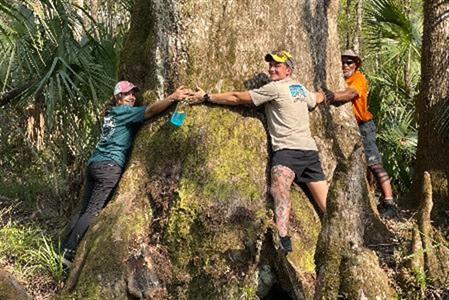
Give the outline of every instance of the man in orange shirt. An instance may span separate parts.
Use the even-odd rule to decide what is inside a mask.
[[[347,87],[344,91],[334,92],[325,89],[326,101],[331,102],[345,102],[352,101],[354,113],[361,133],[367,159],[368,167],[367,177],[370,184],[373,180],[373,173],[376,178],[382,191],[382,198],[379,203],[378,207],[379,211],[387,216],[393,216],[396,212],[396,206],[393,200],[393,195],[389,176],[382,164],[382,159],[376,144],[376,127],[373,121],[373,116],[368,110],[367,95],[368,97],[368,83],[364,75],[359,71],[362,61],[352,50],[346,50],[341,54],[342,69]]]

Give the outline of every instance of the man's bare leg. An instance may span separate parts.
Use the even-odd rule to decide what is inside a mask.
[[[295,175],[293,171],[289,168],[281,165],[276,165],[271,170],[271,181],[270,192],[273,198],[274,202],[275,216],[276,226],[278,230],[278,234],[282,237],[287,236],[288,232],[288,224],[290,211],[291,207],[290,194],[290,188],[293,182]]]
[[[323,213],[324,212],[326,211],[326,203],[328,191],[328,186],[327,182],[323,180],[324,181],[310,182],[306,183],[306,184],[310,191],[315,201]]]
[[[385,169],[384,169],[382,164],[377,164],[369,166],[370,171],[373,173],[377,180],[382,192],[383,199],[387,199],[392,200],[393,198],[393,194],[389,176]]]
[[[379,203],[377,207],[379,212],[383,217],[388,218],[392,218],[398,216],[398,211],[397,206],[393,198],[393,193],[389,176],[385,169],[384,169],[382,164],[369,165],[370,169],[373,173],[377,180],[382,192],[382,197],[379,201]]]

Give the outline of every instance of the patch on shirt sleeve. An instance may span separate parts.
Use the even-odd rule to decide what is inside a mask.
[[[295,85],[290,85],[289,87],[291,95],[296,98],[297,96],[302,95],[300,96],[305,97],[306,95],[303,86],[298,84],[293,84]]]

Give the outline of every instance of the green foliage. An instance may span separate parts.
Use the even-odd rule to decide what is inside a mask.
[[[64,274],[64,270],[62,260],[60,253],[60,249],[56,249],[50,242],[50,241],[46,236],[42,234],[38,241],[38,249],[31,249],[29,252],[30,257],[32,257],[33,261],[37,264],[37,268],[43,268],[47,271],[53,276],[55,280],[60,281],[63,279]]]
[[[90,0],[84,2],[87,7],[78,7],[68,0],[29,0],[18,2],[0,0],[0,82],[2,90],[0,97],[0,138],[0,155],[1,174],[0,186],[9,186],[0,193],[9,198],[29,200],[34,203],[46,197],[53,202],[60,199],[70,203],[80,189],[84,164],[96,142],[98,131],[98,123],[101,106],[110,97],[118,72],[118,59],[128,25],[129,10],[134,1],[124,0],[116,2],[108,1],[99,7],[96,16],[91,16],[87,11]]]
[[[344,49],[350,48],[350,44],[351,44],[356,33],[356,9],[354,4],[352,0],[341,0],[339,7],[339,13],[337,19],[339,39],[341,48]]]
[[[371,0],[366,2],[365,13],[365,21],[366,25],[365,29],[365,39],[367,48],[373,51],[381,51],[385,56],[387,63],[391,61],[399,62],[405,64],[410,63],[410,60],[420,62],[420,56],[422,29],[422,18],[420,14],[408,14],[405,10],[404,6],[397,0]]]
[[[83,19],[90,16],[78,14],[81,11],[67,1],[25,1],[19,8],[9,5],[5,0],[0,2],[2,12],[11,18],[8,25],[4,24],[1,29],[3,33],[1,59],[2,84],[7,91],[22,89],[14,100],[35,101],[36,96],[43,96],[47,110],[48,128],[52,127],[55,115],[59,109],[65,109],[67,113],[75,113],[75,117],[87,113],[86,102],[92,102],[98,105],[98,95],[102,93],[108,93],[113,82],[112,78],[105,73],[101,65],[95,63],[95,54],[102,58],[107,55],[98,41],[93,38],[91,30],[84,26]]]
[[[0,1],[0,10],[8,21],[1,24],[0,79],[4,93],[0,101],[0,106],[11,105],[17,108],[32,107],[35,112],[43,115],[49,143],[56,143],[59,150],[59,159],[66,165],[70,165],[70,157],[85,153],[92,145],[83,143],[86,131],[96,122],[95,113],[99,111],[100,101],[107,99],[114,81],[111,75],[102,66],[95,62],[100,61],[106,65],[114,65],[108,52],[92,35],[92,29],[85,27],[84,22],[88,16],[67,1],[46,1],[26,1],[18,7],[9,5],[7,1]]]
[[[52,245],[50,237],[42,230],[36,227],[28,226],[10,220],[1,224],[0,231],[0,264],[3,265],[9,262],[14,262],[14,271],[18,272],[25,277],[50,275],[55,280],[59,282],[62,280],[64,271],[58,250]],[[0,220],[4,215],[8,213],[7,208],[0,210]]]
[[[413,118],[413,111],[403,109],[403,107],[397,106],[389,110],[386,110],[382,125],[385,129],[379,132],[378,138],[384,150],[383,153],[383,158],[385,165],[390,173],[397,179],[396,184],[399,189],[403,191],[409,188],[412,180],[412,166],[416,157],[417,137],[417,130]]]
[[[425,290],[427,285],[428,279],[425,272],[418,268],[412,270],[414,277],[416,286],[418,286],[419,290]]]
[[[24,203],[33,206],[39,203],[45,203],[47,209],[59,209],[58,200],[63,198],[66,202],[63,206],[71,209],[67,204],[77,198],[77,192],[81,176],[81,172],[77,172],[76,165],[80,166],[83,161],[82,157],[78,158],[72,162],[72,170],[63,164],[54,161],[61,156],[58,155],[60,150],[57,144],[48,141],[44,148],[41,143],[34,143],[30,141],[30,137],[26,130],[13,110],[9,108],[0,112],[0,195],[10,200],[9,202],[20,200]]]
[[[59,214],[67,215],[76,205],[81,188],[85,163],[97,139],[99,114],[104,102],[109,99],[118,74],[119,56],[129,24],[129,12],[134,0],[104,1],[94,15],[90,0],[83,1],[84,7],[75,6],[71,0],[36,0],[14,1],[0,0],[0,205],[19,203],[26,208],[25,219],[33,212],[33,218],[26,224],[12,220],[6,222],[0,210],[0,266],[12,267],[16,276],[28,279],[41,292],[55,287],[62,280],[62,265],[58,255],[58,249],[53,246],[56,234],[52,228],[42,228],[50,221],[55,228]],[[52,220],[41,220],[50,216]]]

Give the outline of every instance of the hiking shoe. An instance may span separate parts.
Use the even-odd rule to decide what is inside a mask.
[[[61,256],[61,261],[65,269],[69,269],[71,266],[73,262],[75,255],[75,251],[67,249],[64,249],[64,250]]]
[[[380,214],[386,218],[390,218],[397,217],[398,215],[398,209],[396,204],[393,200],[389,200],[381,199],[377,207],[378,210]]]
[[[291,252],[293,251],[292,246],[291,237],[289,236],[283,236],[285,237],[280,237],[280,241],[282,248],[285,252]]]

